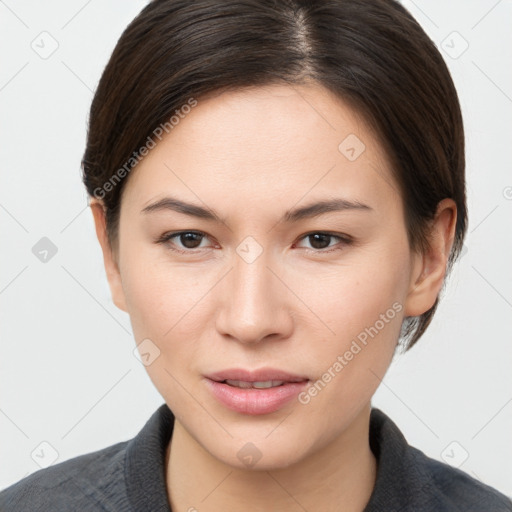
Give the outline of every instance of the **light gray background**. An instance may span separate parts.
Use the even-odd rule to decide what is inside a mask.
[[[95,86],[121,32],[146,2],[139,0],[59,0],[45,2],[0,0],[1,67],[0,74],[2,185],[0,191],[1,248],[0,303],[1,308],[0,411],[0,489],[45,465],[98,449],[133,437],[162,401],[133,352],[134,345],[128,316],[112,304],[80,174],[80,161],[84,148],[87,115]],[[388,413],[399,425],[410,442],[436,459],[448,461],[484,482],[512,496],[512,314],[512,239],[510,225],[512,209],[511,141],[512,83],[512,4],[510,0],[450,1],[403,1],[439,47],[450,68],[461,99],[467,136],[467,172],[470,221],[465,253],[452,276],[433,324],[418,346],[395,361],[375,397],[374,404]],[[42,237],[48,237],[58,249],[42,263],[31,250]]]

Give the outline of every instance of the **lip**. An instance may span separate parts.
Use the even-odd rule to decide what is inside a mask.
[[[221,382],[225,380],[239,380],[249,382],[254,382],[274,380],[280,380],[288,382],[299,382],[309,380],[308,377],[289,373],[278,369],[268,368],[263,368],[255,370],[250,370],[235,368],[223,370],[209,374],[205,377],[213,381]]]
[[[234,368],[219,371],[205,376],[205,382],[210,391],[217,400],[226,407],[237,412],[249,415],[256,415],[269,414],[280,409],[300,393],[309,381],[307,377],[272,368],[265,368],[254,370],[238,369]],[[225,380],[236,380],[248,382],[274,381],[285,381],[282,385],[273,388],[255,389],[238,388],[224,383]]]

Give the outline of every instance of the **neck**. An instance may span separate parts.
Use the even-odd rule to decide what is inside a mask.
[[[173,434],[166,453],[166,476],[168,497],[172,510],[221,512],[275,510],[285,511],[318,510],[333,512],[340,509],[342,503],[344,512],[362,512],[367,504],[375,483],[377,464],[369,445],[369,418],[370,410],[368,405],[360,414],[347,430],[322,449],[289,467],[272,470],[249,470],[232,467],[215,458],[193,439],[176,419]]]

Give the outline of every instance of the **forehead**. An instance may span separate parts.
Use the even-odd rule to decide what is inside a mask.
[[[181,114],[177,123],[134,169],[127,184],[126,198],[130,203],[141,206],[168,193],[192,200],[202,199],[217,203],[211,207],[231,206],[246,209],[251,205],[279,206],[281,200],[295,204],[303,198],[312,199],[327,195],[344,195],[356,200],[362,197],[384,203],[398,194],[384,149],[363,117],[346,103],[319,85],[272,85],[213,94],[197,100],[197,105]]]

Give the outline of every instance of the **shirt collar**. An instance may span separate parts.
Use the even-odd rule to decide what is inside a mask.
[[[397,426],[380,409],[372,408],[370,419],[370,447],[377,460],[377,474],[374,489],[364,512],[370,512],[411,510],[411,505],[416,510],[421,510],[428,506],[427,489],[432,484],[430,475],[424,465],[418,463],[416,450],[410,447]],[[172,434],[174,423],[174,415],[164,402],[154,413],[136,437],[129,441],[126,453],[125,476],[128,496],[133,510],[150,510],[160,512],[171,512],[167,497],[165,474],[165,459],[166,449]]]
[[[129,501],[134,511],[147,510],[158,512],[171,512],[167,497],[165,478],[165,456],[167,446],[172,434],[174,423],[174,417],[168,406],[164,403],[156,410],[135,438],[129,441],[126,452],[125,471],[125,479]]]
[[[377,474],[374,488],[364,512],[396,511],[396,512],[412,510],[432,510],[428,504],[429,489],[432,485],[431,474],[417,456],[420,452],[410,446],[399,429],[391,419],[380,410],[372,407],[370,419],[370,430],[369,435],[370,447],[377,460]]]

